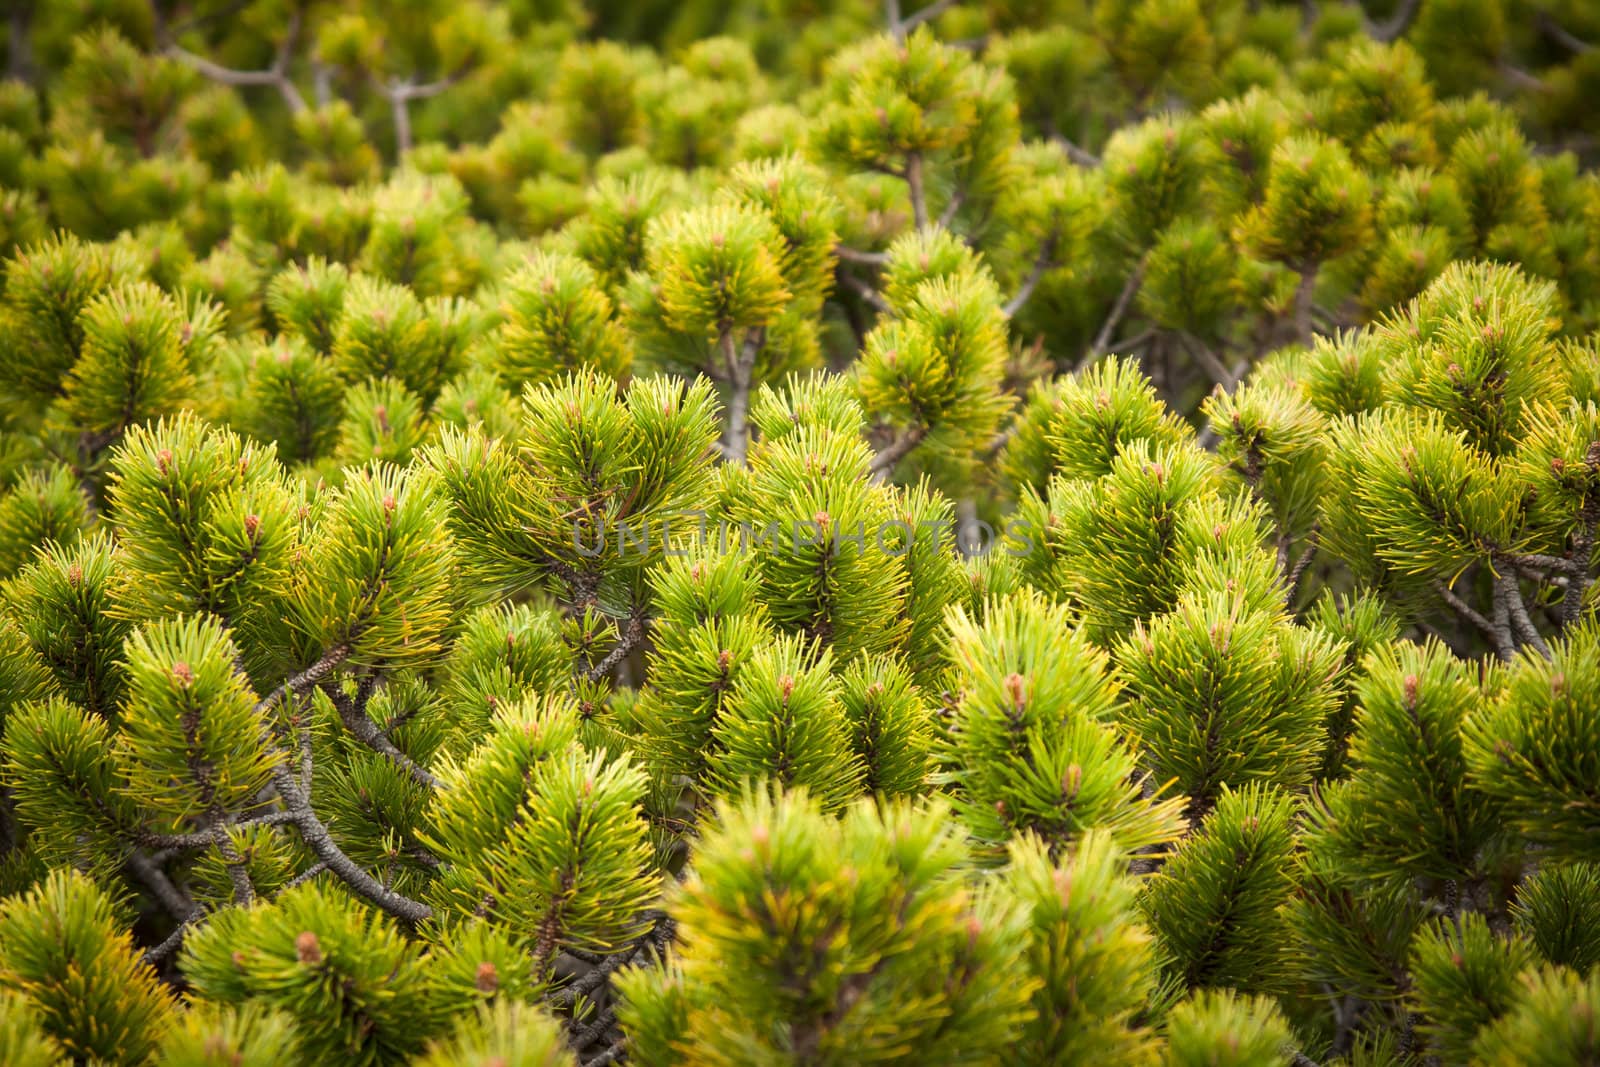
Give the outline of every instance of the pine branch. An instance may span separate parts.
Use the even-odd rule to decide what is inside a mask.
[[[139,833],[138,840],[143,847],[165,851],[185,851],[208,847],[215,842],[215,829],[200,832],[171,834],[155,833]],[[285,825],[295,820],[288,812],[274,811],[227,824],[242,828],[265,826]]]
[[[328,865],[324,862],[319,861],[293,877],[284,884],[281,890],[287,890],[295,888],[309,881],[328,870]]]
[[[743,465],[748,448],[747,423],[752,375],[755,359],[765,344],[766,334],[765,328],[759,327],[749,331],[741,345],[736,345],[731,329],[724,329],[719,340],[719,347],[723,355],[730,384],[730,395],[728,408],[729,420],[723,454],[729,462]]]
[[[933,0],[933,2],[903,18],[897,18],[898,3],[890,4],[891,18],[891,32],[899,39],[903,39],[917,26],[936,18],[954,5],[958,0]]]
[[[1398,39],[1406,30],[1414,19],[1419,6],[1419,0],[1402,0],[1390,17],[1380,22],[1375,22],[1363,16],[1364,27],[1369,37],[1381,43],[1389,43]]]
[[[1596,549],[1597,531],[1600,527],[1600,494],[1586,497],[1579,510],[1579,530],[1572,545],[1572,557],[1577,569],[1570,577],[1561,608],[1563,626],[1576,622],[1582,612],[1586,593],[1592,581],[1591,576]],[[1591,471],[1600,470],[1600,442],[1593,442],[1588,449],[1585,462]]]
[[[618,1041],[596,1057],[582,1061],[582,1067],[605,1067],[609,1065],[622,1062],[626,1054],[626,1038]]]
[[[377,90],[389,103],[395,135],[397,163],[414,147],[409,107],[411,101],[439,95],[457,82],[465,71],[458,71],[430,83],[417,83],[409,79],[396,79],[385,82],[374,80]]]
[[[212,830],[213,842],[223,859],[233,886],[235,904],[246,907],[255,900],[256,893],[244,861],[229,839],[224,825],[220,824]]]
[[[1146,257],[1142,256],[1129,275],[1111,310],[1094,340],[1089,351],[1079,362],[1076,369],[1081,370],[1097,360],[1108,351],[1117,328],[1121,322],[1141,284],[1145,269]]]
[[[615,1027],[617,1021],[614,1009],[606,1009],[591,1022],[581,1028],[573,1030],[569,1037],[569,1043],[574,1050],[582,1053],[604,1037]]]
[[[891,307],[878,291],[866,282],[850,273],[841,269],[837,275],[842,282],[865,302],[880,312],[887,313],[892,311]]]
[[[943,229],[949,229],[952,223],[966,199],[966,193],[962,190],[957,190],[952,196],[942,211],[938,220],[939,227]]]
[[[274,784],[294,818],[294,822],[306,844],[331,871],[356,893],[392,916],[412,924],[422,923],[433,916],[433,908],[395,892],[377,881],[342,851],[313,809],[284,763],[280,762],[274,771]]]
[[[234,87],[269,86],[277,90],[292,113],[298,113],[306,109],[305,100],[287,73],[301,29],[301,17],[299,11],[293,11],[284,40],[280,45],[272,66],[262,71],[242,71],[224,67],[182,48],[173,41],[168,41],[163,50],[169,56],[185,63],[209,79]],[[151,4],[157,22],[158,38],[166,36],[158,4]]]
[[[1551,656],[1550,650],[1530,618],[1516,576],[1508,573],[1496,579],[1496,592],[1504,601],[1517,636],[1523,644],[1532,646],[1547,659]]]
[[[874,266],[883,266],[889,264],[890,256],[884,252],[869,252],[842,245],[834,245],[834,251],[837,258],[842,261]]]
[[[676,934],[676,924],[664,911],[645,912],[643,917],[651,922],[651,927],[619,952],[604,956],[592,969],[548,996],[547,1002],[557,1008],[570,1008],[581,998],[590,997],[607,982],[612,974],[631,963],[647,948],[653,949],[658,957],[664,958],[666,950]]]
[[[1594,45],[1577,37],[1556,22],[1547,10],[1540,9],[1536,17],[1541,32],[1551,40],[1571,52],[1578,55],[1586,54],[1594,49]]]
[[[1492,643],[1501,659],[1509,662],[1514,656],[1514,646],[1508,629],[1493,622],[1478,612],[1451,590],[1447,584],[1440,580],[1435,580],[1432,587],[1460,617],[1480,630]]]
[[[1320,540],[1320,522],[1313,525],[1306,539],[1304,550],[1295,563],[1287,578],[1287,592],[1285,602],[1286,609],[1291,610],[1300,593],[1300,588],[1303,577],[1317,552]]]
[[[1309,262],[1302,265],[1299,270],[1300,278],[1295,291],[1293,307],[1295,334],[1300,343],[1309,347],[1314,342],[1315,330],[1313,317],[1314,307],[1313,299],[1315,287],[1320,271],[1320,263]]]
[[[133,850],[125,859],[126,867],[152,894],[173,917],[181,922],[188,920],[196,915],[198,908],[170,879],[159,865],[141,851]]]
[[[330,649],[317,661],[303,671],[293,676],[258,702],[256,706],[257,712],[269,712],[283,697],[291,695],[302,696],[313,689],[349,656],[349,645],[340,644]]]
[[[915,227],[919,230],[927,228],[929,221],[923,172],[924,161],[920,151],[907,152],[904,174],[912,207]]]
[[[927,436],[928,426],[919,423],[903,431],[873,458],[868,474],[875,480],[881,481],[886,479],[900,460],[908,454]]]
[[[147,950],[142,957],[144,962],[153,966],[160,963],[174,954],[180,949],[187,932],[203,918],[206,913],[203,908],[197,908],[186,918],[181,920],[175,928],[163,941]]]
[[[365,713],[366,695],[353,700],[326,679],[319,687],[333,704],[346,730],[357,740],[407,772],[411,778],[429,789],[438,789],[441,783],[436,777],[397,748],[386,735]],[[376,676],[370,675],[361,682],[366,694],[370,696],[369,680]]]
[[[1086,150],[1059,132],[1053,122],[1046,122],[1044,129],[1049,140],[1063,148],[1072,161],[1086,168],[1094,168],[1100,166],[1101,162],[1099,157]]]
[[[1014,317],[1028,301],[1045,273],[1054,265],[1054,257],[1059,235],[1053,232],[1042,244],[1029,275],[1024,281],[1015,295],[1004,305],[1002,312],[1008,319]]]
[[[629,621],[619,637],[617,644],[603,659],[586,670],[583,675],[592,682],[602,679],[635,649],[643,639],[645,632],[645,619],[641,611],[636,610],[629,617]]]

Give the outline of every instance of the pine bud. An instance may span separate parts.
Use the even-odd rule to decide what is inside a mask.
[[[1063,907],[1069,906],[1071,900],[1072,878],[1070,871],[1063,869],[1056,869],[1053,874],[1053,879],[1058,899]]]
[[[295,944],[297,957],[300,963],[311,966],[321,963],[323,958],[318,939],[315,933],[311,931],[303,931],[297,936]]]
[[[1005,680],[1005,687],[1011,701],[1014,711],[1021,712],[1026,705],[1026,681],[1020,674],[1012,673]]]
[[[172,667],[171,674],[181,689],[187,689],[194,683],[194,674],[189,664],[184,661],[178,661]]]
[[[483,961],[478,965],[475,980],[475,987],[484,994],[492,994],[498,989],[498,976],[497,971],[493,963],[488,961]]]

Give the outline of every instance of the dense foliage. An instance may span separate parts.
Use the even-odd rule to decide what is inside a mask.
[[[1393,6],[1205,0],[620,2],[80,0],[10,4],[0,141],[0,1058],[3,1064],[761,1064],[1582,1065],[1600,1059],[1600,178],[1586,168],[1600,127],[1600,9],[1584,0],[1405,0]]]

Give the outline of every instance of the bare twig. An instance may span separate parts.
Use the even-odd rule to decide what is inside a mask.
[[[1556,22],[1546,10],[1540,9],[1536,15],[1540,31],[1551,40],[1575,54],[1586,54],[1594,49],[1594,45],[1577,37]]]
[[[1499,66],[1499,71],[1514,87],[1534,92],[1544,93],[1548,91],[1549,87],[1541,78],[1527,71],[1508,62],[1502,62]]]
[[[1313,314],[1313,297],[1320,270],[1320,263],[1308,262],[1300,266],[1300,278],[1295,291],[1293,310],[1296,336],[1300,343],[1309,347],[1313,343],[1315,336]]]
[[[1099,166],[1101,162],[1099,157],[1084,149],[1073,141],[1062,134],[1052,123],[1047,126],[1045,131],[1050,141],[1062,147],[1070,160],[1085,168],[1094,168]]]
[[[148,848],[166,851],[184,851],[208,847],[215,842],[215,830],[207,830],[202,832],[173,834],[151,833],[139,833],[138,842]],[[273,811],[241,820],[230,825],[245,828],[261,825],[266,826],[287,824],[294,820],[287,812]]]
[[[1319,547],[1320,537],[1320,524],[1314,524],[1307,537],[1302,553],[1295,563],[1287,578],[1286,608],[1291,610],[1299,595],[1301,582]]]
[[[865,281],[846,271],[841,270],[836,274],[843,284],[873,308],[881,312],[887,312],[891,310],[890,306],[880,293]]]
[[[859,250],[842,244],[834,246],[834,251],[838,259],[843,261],[875,266],[882,266],[888,264],[890,258],[887,252],[871,252]]]
[[[1017,292],[1003,307],[1003,314],[1008,318],[1014,317],[1028,301],[1045,273],[1054,265],[1054,256],[1059,237],[1058,233],[1052,233],[1043,242],[1030,272],[1019,288]]]
[[[293,889],[309,881],[328,870],[327,863],[319,861],[300,873],[296,875],[284,884],[283,890]]]
[[[205,914],[204,908],[196,907],[187,918],[182,919],[175,928],[163,941],[147,950],[143,955],[144,962],[151,965],[158,964],[174,954],[181,947],[186,934]]]
[[[636,611],[629,616],[628,622],[622,631],[615,647],[601,660],[582,673],[590,681],[597,681],[604,677],[634,650],[643,639],[645,632],[645,619],[641,611]]]
[[[1384,43],[1392,42],[1401,36],[1414,20],[1419,4],[1419,0],[1401,0],[1392,16],[1378,23],[1364,17],[1363,21],[1367,34],[1376,41]]]
[[[620,1040],[595,1057],[582,1061],[582,1067],[609,1067],[609,1065],[621,1062],[626,1050],[626,1038]]]
[[[1508,630],[1509,618],[1506,626],[1501,626],[1482,615],[1462,599],[1442,580],[1436,580],[1433,584],[1433,588],[1462,619],[1472,624],[1488,637],[1500,658],[1508,662],[1514,658],[1514,647]]]
[[[581,998],[592,996],[618,970],[632,962],[647,948],[653,948],[658,956],[664,956],[667,947],[675,936],[676,924],[665,912],[650,911],[643,916],[652,923],[649,928],[620,951],[604,957],[593,968],[546,998],[551,1005],[558,1008],[570,1008]]]
[[[254,901],[256,894],[244,859],[233,846],[224,825],[220,824],[212,831],[214,844],[223,858],[234,892],[234,903],[245,907]]]
[[[224,67],[184,49],[171,40],[166,43],[164,51],[168,56],[180,60],[211,80],[236,87],[265,86],[274,88],[284,100],[290,111],[297,113],[306,109],[305,100],[287,73],[300,32],[301,20],[299,12],[294,10],[291,14],[284,41],[280,45],[272,66],[262,71],[242,71]],[[158,30],[160,36],[165,36],[165,28]]]
[[[289,810],[295,817],[295,824],[307,845],[330,870],[355,892],[392,916],[413,924],[426,921],[433,916],[432,907],[393,891],[375,879],[341,850],[304,795],[300,791],[293,775],[281,760],[273,773],[274,784]]]
[[[918,230],[927,228],[929,221],[923,171],[923,158],[920,151],[912,151],[907,153],[904,173],[913,212],[914,224]]]
[[[1600,529],[1600,494],[1585,497],[1578,514],[1580,525],[1571,549],[1576,571],[1570,577],[1561,608],[1562,625],[1574,624],[1582,613],[1585,597],[1591,582],[1590,576],[1596,549],[1597,533]],[[1590,443],[1585,463],[1592,471],[1600,470],[1600,441]]]
[[[885,480],[893,470],[897,463],[913,450],[927,435],[929,428],[921,423],[910,427],[898,434],[887,446],[877,453],[871,463],[869,474],[875,480]]]
[[[766,341],[766,330],[760,327],[748,331],[742,344],[736,345],[731,328],[723,330],[719,344],[726,366],[730,389],[728,412],[729,419],[723,454],[727,461],[741,465],[745,462],[748,445],[747,424],[750,393],[754,363]]]
[[[370,749],[385,757],[402,769],[415,781],[431,790],[441,786],[438,779],[400,750],[365,712],[365,699],[352,700],[335,685],[326,681],[320,687],[335,707],[346,730],[357,740]]]
[[[1497,594],[1504,599],[1513,626],[1519,640],[1525,645],[1531,646],[1548,660],[1551,654],[1548,646],[1539,633],[1530,618],[1515,575],[1508,573],[1496,579]]]
[[[892,29],[897,38],[903,38],[918,25],[936,18],[954,5],[958,0],[934,0],[924,7],[898,20]]]
[[[1126,313],[1142,281],[1145,268],[1145,258],[1141,257],[1134,269],[1129,275],[1111,310],[1094,340],[1089,351],[1078,364],[1076,369],[1083,369],[1105,354],[1109,349],[1116,330]]]
[[[255,709],[259,712],[269,711],[284,697],[290,695],[303,695],[314,688],[348,657],[350,650],[348,646],[340,644],[330,649],[317,661],[303,671],[293,676],[258,702]]]
[[[183,921],[190,919],[197,911],[195,903],[175,885],[157,863],[141,851],[135,850],[126,857],[125,864],[128,869],[155,897],[173,918]]]
[[[443,92],[460,79],[461,71],[429,83],[418,83],[408,79],[398,79],[376,83],[378,90],[389,103],[395,136],[397,161],[402,158],[414,147],[409,107],[411,101],[435,96]]]

